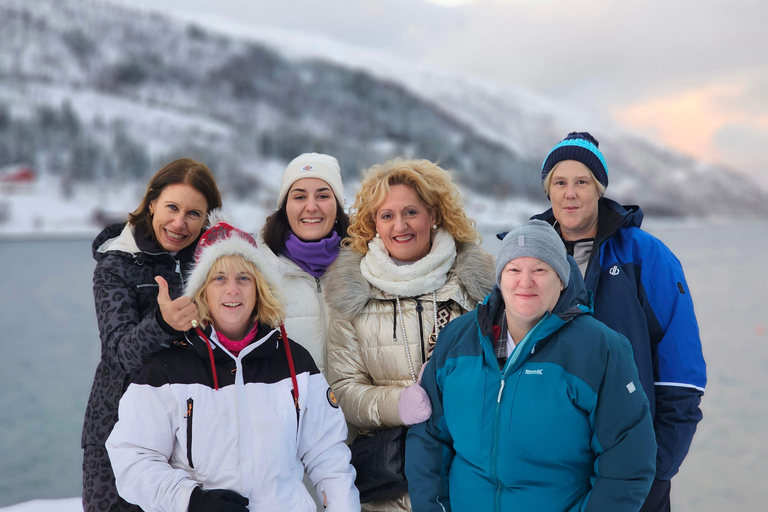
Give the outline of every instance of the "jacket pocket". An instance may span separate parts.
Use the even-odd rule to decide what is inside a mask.
[[[187,440],[186,444],[188,463],[190,467],[194,469],[192,454],[192,443],[193,421],[193,407],[194,401],[192,398],[188,398],[187,403],[187,409],[186,413],[184,417],[187,421],[186,428]]]

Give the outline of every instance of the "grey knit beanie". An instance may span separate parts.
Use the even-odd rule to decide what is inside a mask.
[[[553,227],[545,221],[537,220],[531,220],[526,223],[510,231],[504,238],[496,260],[496,283],[500,285],[501,273],[508,263],[514,259],[522,257],[531,257],[539,259],[551,266],[557,273],[564,287],[568,287],[570,272],[570,266],[567,259],[566,247]]]

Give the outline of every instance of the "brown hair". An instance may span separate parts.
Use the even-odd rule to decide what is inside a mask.
[[[261,236],[264,242],[275,255],[280,254],[291,231],[290,224],[287,217],[287,201],[284,201],[282,206],[268,217],[261,231]],[[332,230],[337,232],[342,239],[348,236],[348,230],[350,223],[349,217],[337,200],[336,205],[336,221],[333,226]]]
[[[207,209],[206,214],[212,210],[221,207],[221,196],[211,171],[203,164],[188,158],[182,158],[169,163],[156,173],[148,183],[146,192],[138,208],[129,215],[128,222],[132,225],[142,229],[146,232],[146,236],[152,240],[157,240],[152,227],[152,216],[150,212],[150,204],[156,200],[167,186],[177,184],[185,184],[191,186],[203,195],[207,203]]]
[[[449,173],[430,161],[398,158],[388,161],[383,165],[373,166],[367,171],[353,205],[348,237],[343,240],[343,245],[358,253],[365,254],[368,249],[368,243],[376,234],[375,213],[386,198],[392,185],[404,185],[414,190],[421,201],[434,215],[437,226],[442,227],[453,236],[457,244],[467,242],[476,243],[481,240],[474,221],[467,217],[459,192]]]
[[[213,322],[207,300],[207,287],[213,277],[220,271],[229,272],[244,272],[253,276],[256,286],[256,304],[251,317],[252,324],[258,322],[273,327],[277,327],[283,322],[284,316],[283,306],[277,294],[257,268],[253,262],[247,260],[240,255],[227,255],[216,260],[209,271],[204,285],[197,292],[194,299],[197,306],[199,318],[204,325],[209,325]]]

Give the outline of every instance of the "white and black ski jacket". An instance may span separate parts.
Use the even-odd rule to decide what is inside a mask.
[[[191,330],[184,340],[161,352],[145,365],[120,401],[119,420],[106,443],[121,497],[149,512],[186,512],[193,487],[229,489],[249,498],[251,511],[315,511],[316,505],[302,482],[305,469],[322,500],[327,499],[327,511],[360,511],[359,494],[354,484],[355,474],[346,443],[347,427],[334,395],[306,349],[290,340],[298,388],[298,408],[294,401],[294,387],[282,336],[278,330],[260,329],[254,342],[235,357],[219,345],[215,331],[209,328],[218,386],[216,390],[207,344]]]

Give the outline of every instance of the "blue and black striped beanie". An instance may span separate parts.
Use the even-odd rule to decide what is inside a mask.
[[[554,166],[561,161],[568,160],[574,160],[582,163],[591,171],[594,176],[606,189],[608,185],[608,171],[606,163],[602,153],[598,148],[599,143],[592,135],[587,132],[570,132],[568,136],[555,146],[550,152],[544,161],[542,168],[542,184]]]

